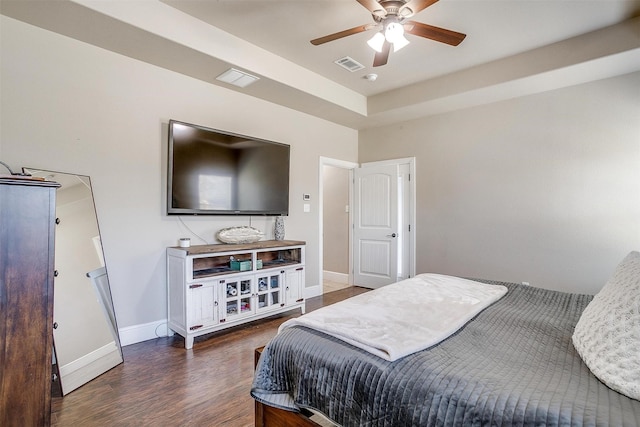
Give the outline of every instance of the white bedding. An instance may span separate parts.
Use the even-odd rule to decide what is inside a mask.
[[[416,276],[348,299],[287,321],[280,326],[279,332],[288,327],[299,325],[311,328],[333,336],[387,360],[393,361],[420,350],[433,346],[454,333],[485,308],[506,294],[508,288],[498,285],[490,285],[455,277],[436,274],[421,274]]]

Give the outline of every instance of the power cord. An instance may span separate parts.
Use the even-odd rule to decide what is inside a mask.
[[[182,225],[194,236],[203,241],[205,245],[208,245],[210,243],[205,239],[201,237],[201,236],[196,233],[186,225],[180,216],[178,216],[178,218]]]
[[[1,164],[9,171],[11,175],[18,176],[31,176],[31,174],[25,172],[23,167],[23,172],[19,173],[13,172],[12,170],[6,162],[0,161],[0,165]]]

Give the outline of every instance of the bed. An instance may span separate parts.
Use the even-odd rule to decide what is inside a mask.
[[[565,293],[516,284],[481,280],[477,282],[507,287],[506,294],[475,315],[459,329],[438,344],[391,361],[321,331],[300,325],[285,328],[265,346],[258,361],[251,393],[256,401],[256,425],[275,426],[315,425],[307,418],[309,410],[323,415],[339,426],[518,425],[591,425],[640,426],[640,253],[632,252],[623,260],[610,280],[596,296]]]

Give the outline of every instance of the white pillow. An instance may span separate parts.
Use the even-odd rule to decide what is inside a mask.
[[[633,251],[627,255],[617,267],[613,275],[584,310],[575,328],[572,338],[574,346],[585,363],[594,375],[611,388],[631,398],[640,400],[640,252]]]

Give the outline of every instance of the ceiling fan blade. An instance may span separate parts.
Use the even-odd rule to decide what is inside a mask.
[[[372,24],[366,24],[332,34],[315,39],[310,41],[312,44],[317,46],[318,45],[339,39],[348,36],[360,33],[368,30],[376,26]]]
[[[409,17],[414,15],[428,7],[437,2],[439,0],[408,0],[404,5],[400,7],[398,14],[403,17]]]
[[[374,0],[357,0],[358,4],[359,3],[372,13],[374,14],[378,14],[382,13],[386,16],[386,12],[384,9],[379,3],[378,1]]]
[[[440,42],[455,46],[459,45],[467,35],[461,33],[433,26],[414,21],[405,21],[405,31],[410,34],[434,40]]]
[[[387,64],[388,59],[390,52],[391,47],[391,43],[385,40],[381,52],[376,52],[374,59],[373,66],[374,67],[382,66],[383,65]]]

